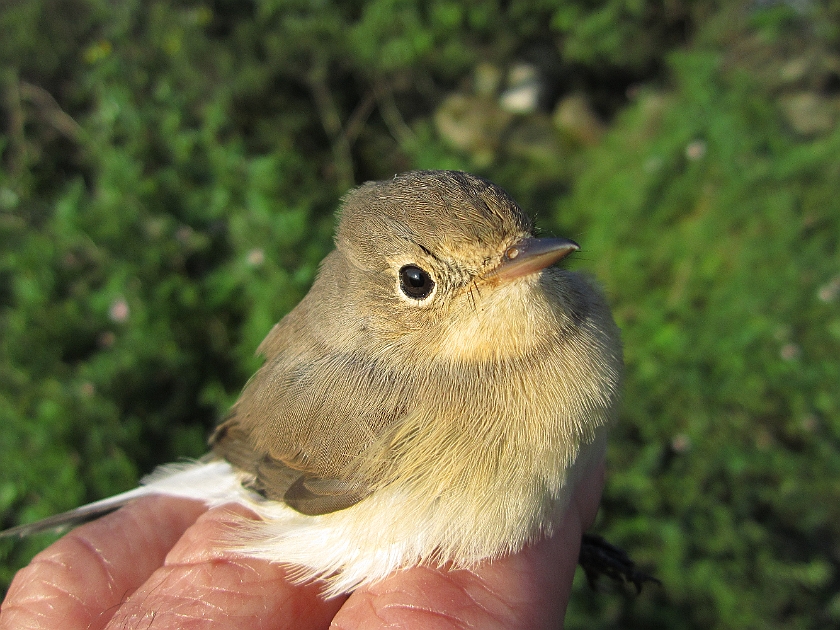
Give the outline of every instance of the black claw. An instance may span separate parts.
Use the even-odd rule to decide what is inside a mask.
[[[630,583],[634,584],[637,594],[641,593],[642,587],[646,582],[650,582],[661,585],[661,581],[654,577],[636,569],[635,564],[624,550],[610,543],[600,536],[592,534],[583,534],[579,558],[579,563],[584,570],[589,585],[594,591],[599,577],[604,575],[621,584]]]

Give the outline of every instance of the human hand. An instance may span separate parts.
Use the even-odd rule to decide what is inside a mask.
[[[226,506],[209,510],[201,503],[162,496],[141,498],[114,513],[75,529],[41,553],[15,577],[0,611],[0,630],[22,629],[177,628],[258,628],[262,629],[371,628],[561,628],[578,557],[581,534],[594,520],[603,486],[604,470],[602,462],[578,483],[569,508],[556,533],[512,555],[479,565],[473,570],[448,571],[444,568],[413,567],[348,595],[326,600],[319,595],[319,583],[297,585],[288,581],[289,567],[231,553],[212,545],[233,523],[233,513],[249,516],[244,507]]]

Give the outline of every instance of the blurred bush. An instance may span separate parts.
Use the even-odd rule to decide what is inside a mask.
[[[575,265],[595,273],[607,288],[624,333],[628,370],[623,417],[610,447],[611,474],[597,528],[665,582],[636,598],[613,588],[597,594],[577,583],[566,627],[829,628],[840,623],[840,253],[840,131],[840,6],[836,2],[570,1],[507,2],[430,0],[109,2],[105,0],[17,0],[0,5],[0,110],[0,424],[0,525],[27,522],[127,488],[158,463],[203,453],[205,437],[259,363],[252,352],[269,329],[305,292],[330,244],[333,212],[341,195],[355,183],[412,168],[463,168],[505,185],[546,231],[573,237],[585,246]],[[46,540],[0,543],[3,585]]]

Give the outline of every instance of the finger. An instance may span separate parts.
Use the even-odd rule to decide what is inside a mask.
[[[198,519],[169,553],[164,564],[125,603],[114,616],[109,627],[116,628],[152,626],[158,630],[181,628],[222,630],[226,628],[301,629],[326,628],[345,598],[323,600],[320,596],[320,584],[295,585],[288,581],[286,569],[281,565],[257,559],[240,557],[220,547],[217,542],[243,517],[253,517],[246,509],[235,506],[226,506],[211,510]]]
[[[334,620],[334,627],[346,630],[361,628],[423,628],[431,630],[445,630],[468,627],[491,629],[532,628],[561,628],[574,568],[570,571],[564,557],[573,557],[575,564],[580,544],[580,527],[567,529],[578,533],[567,538],[558,534],[528,547],[519,553],[486,563],[471,571],[449,571],[427,567],[409,569],[353,594]]]
[[[0,629],[40,628],[81,628],[93,630],[104,627],[124,599],[145,581],[162,563],[168,552],[183,533],[206,508],[201,503],[160,496],[152,496],[137,500],[114,513],[75,529],[39,554],[15,576],[0,612]]]
[[[602,458],[594,464],[591,471],[580,480],[572,497],[573,508],[578,514],[584,531],[594,524],[597,514],[606,478],[606,461]]]
[[[560,526],[553,536],[528,546],[519,553],[482,564],[473,571],[451,571],[426,567],[419,567],[400,572],[381,582],[355,592],[345,604],[334,620],[334,628],[345,630],[401,627],[440,630],[469,627],[492,629],[534,628],[561,629],[578,559],[582,533],[594,520],[604,481],[604,462],[599,462],[591,473],[581,480]]]

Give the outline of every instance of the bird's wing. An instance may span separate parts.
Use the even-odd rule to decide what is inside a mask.
[[[284,502],[297,511],[309,515],[325,514],[349,507],[365,497],[369,492],[368,486],[361,482],[324,476],[311,467],[297,465],[293,466],[282,459],[255,448],[247,434],[240,429],[234,416],[230,416],[216,431],[210,441],[215,454],[222,457],[237,468],[251,474],[253,480],[247,485],[269,499]]]
[[[369,494],[376,481],[377,464],[370,459],[385,455],[373,445],[407,413],[402,395],[404,380],[381,365],[319,346],[316,340],[290,335],[291,331],[281,322],[270,335],[272,355],[246,386],[227,419],[220,425],[211,439],[212,451],[253,476],[253,488],[268,498],[283,501],[300,512],[311,515],[328,513],[349,507]],[[285,345],[276,339],[284,333],[291,337]]]

